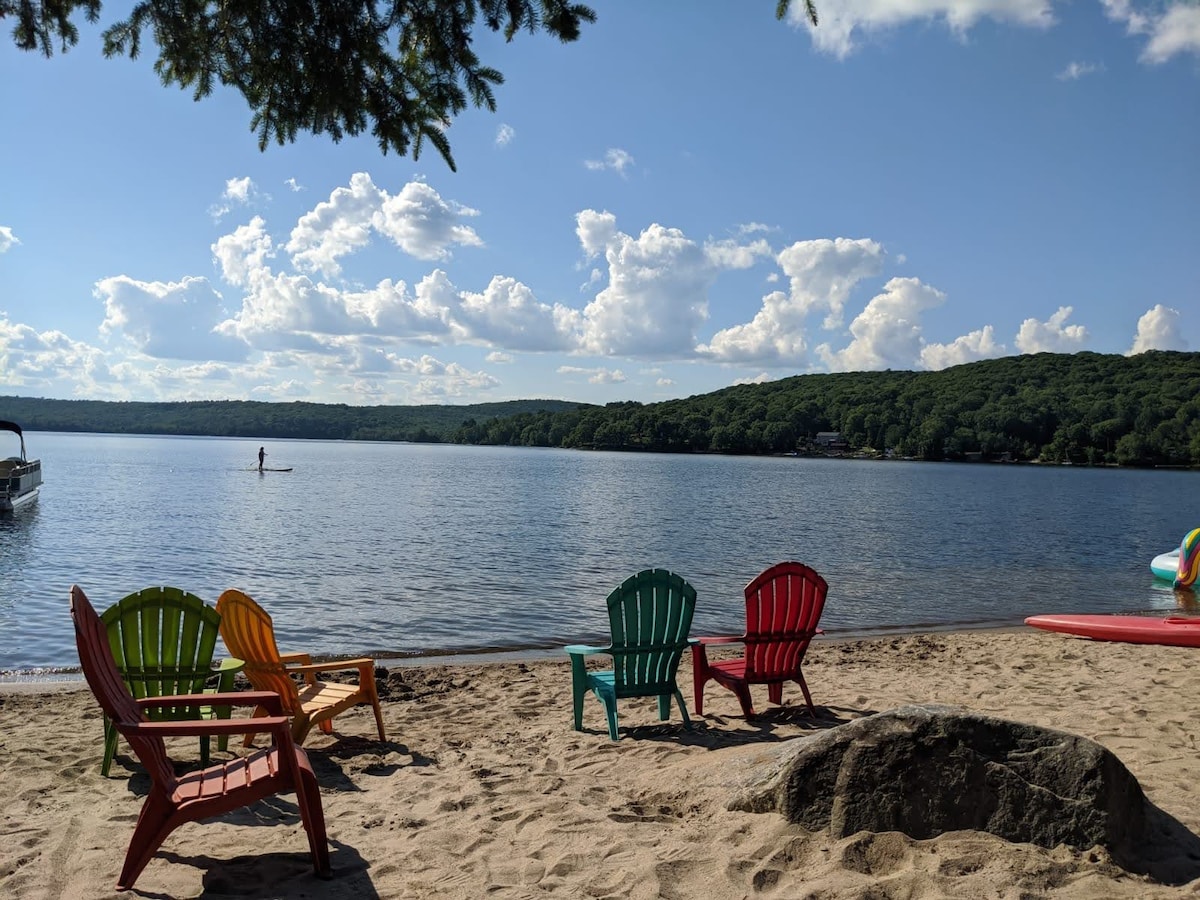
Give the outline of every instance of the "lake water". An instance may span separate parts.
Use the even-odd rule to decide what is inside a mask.
[[[542,648],[603,638],[608,628],[603,598],[625,577],[647,567],[667,567],[685,576],[699,591],[693,634],[738,632],[743,624],[742,587],[766,566],[786,558],[806,561],[825,576],[831,586],[822,625],[831,636],[941,627],[1015,625],[1034,612],[1170,611],[1190,601],[1150,575],[1148,562],[1200,523],[1198,473],[1019,466],[600,453],[555,450],[313,441],[272,441],[266,462],[293,472],[252,472],[260,442],[235,439],[27,433],[28,454],[42,460],[46,485],[34,505],[0,519],[0,672],[76,666],[67,590],[77,582],[100,610],[133,590],[159,584],[180,586],[213,603],[225,587],[244,589],[273,615],[281,647],[331,655],[367,653],[383,656]]]

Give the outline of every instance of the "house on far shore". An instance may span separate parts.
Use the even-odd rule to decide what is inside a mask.
[[[826,452],[845,452],[848,448],[848,444],[842,437],[840,432],[833,431],[831,432],[818,432],[815,437],[813,442],[816,447]]]

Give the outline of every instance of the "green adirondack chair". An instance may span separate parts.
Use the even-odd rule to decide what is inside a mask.
[[[224,659],[215,670],[212,663],[219,631],[220,618],[216,610],[194,594],[172,587],[150,587],[127,596],[103,611],[101,619],[107,631],[112,654],[123,679],[134,699],[232,691],[236,672],[243,666],[240,660]],[[150,719],[161,721],[195,720],[195,707],[156,707],[146,711]],[[116,749],[118,733],[112,721],[106,716],[104,722],[105,749],[101,772],[107,777]],[[232,710],[227,706],[201,709],[202,718],[229,718]],[[207,766],[209,758],[209,737],[204,735],[200,737],[200,761]],[[227,749],[227,736],[218,737],[219,750]],[[210,678],[218,683],[212,688],[205,688]]]
[[[676,682],[676,674],[683,651],[693,643],[688,637],[696,601],[696,591],[684,578],[665,569],[647,569],[625,580],[607,599],[612,642],[607,646],[570,645],[564,648],[571,658],[575,731],[582,730],[582,712],[584,699],[589,688],[604,705],[610,738],[618,741],[617,701],[622,698],[657,697],[660,720],[669,719],[671,697],[677,701],[685,725],[691,724],[682,694]],[[613,669],[601,671],[586,669],[586,656],[603,653],[613,658]]]

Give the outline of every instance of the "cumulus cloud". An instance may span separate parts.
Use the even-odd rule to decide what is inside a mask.
[[[843,350],[834,351],[826,344],[818,348],[819,354],[832,371],[849,371],[914,368],[920,359],[924,345],[920,320],[921,313],[942,305],[945,299],[943,292],[923,283],[917,278],[891,278],[885,285],[882,292],[871,299],[850,325],[851,341]]]
[[[989,19],[997,22],[1044,28],[1053,24],[1052,0],[822,0],[819,4],[820,26],[814,28],[808,22],[802,3],[792,3],[788,17],[793,26],[808,28],[813,43],[819,50],[843,59],[853,52],[862,40],[913,22],[942,22],[957,36],[962,37],[981,20]]]
[[[15,245],[20,244],[19,239],[15,236],[11,227],[7,226],[0,226],[0,253],[6,252]]]
[[[293,192],[301,192],[307,189],[303,185],[299,184],[297,180],[293,177],[292,177],[285,180],[284,184]]]
[[[697,331],[707,317],[707,292],[718,271],[702,246],[684,236],[680,230],[653,223],[636,238],[618,231],[613,215],[586,210],[577,215],[577,234],[586,253],[595,254],[603,250],[608,268],[608,285],[583,309],[581,323],[581,349],[594,354],[649,358],[686,357],[694,352]]]
[[[1081,325],[1065,325],[1073,310],[1072,306],[1062,306],[1044,323],[1032,317],[1024,320],[1020,326],[1014,342],[1019,353],[1028,354],[1043,352],[1055,352],[1070,353],[1081,349],[1088,336],[1086,328]]]
[[[105,317],[100,327],[101,334],[122,336],[140,352],[148,356],[165,359],[240,361],[248,356],[248,348],[243,342],[215,330],[224,315],[222,296],[204,278],[186,277],[178,282],[142,282],[123,275],[104,279],[96,283],[93,293],[105,305]]]
[[[631,167],[634,163],[634,158],[625,150],[617,148],[612,148],[606,151],[603,160],[585,160],[584,164],[587,169],[594,171],[610,170],[624,176],[626,169]]]
[[[595,367],[561,366],[556,370],[558,374],[568,375],[581,375],[586,377],[588,382],[594,384],[613,384],[626,382],[628,377],[619,369],[609,369],[605,367]]]
[[[1133,355],[1150,350],[1165,350],[1180,351],[1187,350],[1187,342],[1182,335],[1182,314],[1177,310],[1158,303],[1139,318],[1133,344],[1127,355]]]
[[[367,245],[373,232],[382,234],[411,256],[424,260],[448,260],[453,246],[482,246],[482,241],[474,230],[463,223],[463,219],[478,215],[477,211],[442,198],[431,186],[419,181],[409,182],[395,196],[377,187],[366,172],[352,175],[349,187],[340,187],[332,191],[328,200],[320,203],[298,220],[285,247],[297,269],[307,272],[319,272],[330,278],[341,273],[339,259]]]
[[[6,315],[0,312],[0,368],[6,386],[32,394],[51,395],[65,393],[88,397],[106,396],[110,393],[100,385],[110,380],[102,350],[71,338],[56,330],[40,332],[30,326],[11,322]]]
[[[515,137],[515,130],[512,126],[502,123],[498,128],[495,140],[495,144],[500,147],[505,147],[510,144]]]
[[[928,343],[923,346],[920,355],[920,364],[922,368],[930,370],[939,370],[953,366],[1004,355],[1006,351],[1005,345],[995,342],[993,326],[989,325],[959,337],[949,343]]]
[[[1109,18],[1124,25],[1130,35],[1145,36],[1147,40],[1142,50],[1141,59],[1145,62],[1153,64],[1163,63],[1177,55],[1190,53],[1200,56],[1200,5],[1177,2],[1168,3],[1165,7],[1136,4],[1130,0],[1101,0]]]
[[[881,272],[885,253],[881,245],[871,240],[839,238],[797,242],[781,251],[775,258],[789,279],[790,291],[773,291],[763,298],[761,307],[751,322],[719,330],[708,344],[699,348],[700,353],[724,362],[801,366],[807,361],[806,319],[813,313],[826,312],[823,327],[830,329],[840,325],[845,305],[854,287],[864,279]]]
[[[251,178],[247,177],[227,179],[224,189],[218,202],[212,205],[209,211],[214,220],[218,220],[233,210],[237,206],[247,206],[258,202],[269,201],[270,197],[259,190]]]

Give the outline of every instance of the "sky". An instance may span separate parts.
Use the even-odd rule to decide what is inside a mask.
[[[504,73],[495,111],[468,110],[448,127],[457,173],[427,144],[419,160],[381,152],[374,139],[306,135],[260,152],[242,95],[219,87],[206,100],[158,82],[152,44],[138,60],[102,58],[98,34],[126,5],[109,1],[97,26],[79,20],[80,45],[49,60],[0,40],[0,396],[150,401],[220,399],[399,405],[547,398],[591,403],[660,401],[799,374],[867,370],[936,370],[981,359],[1037,352],[1200,350],[1200,4],[1189,0],[819,0],[820,25],[774,18],[775,2],[594,3],[598,18],[573,45],[522,32],[510,44],[485,31],[475,41],[480,59]]]

